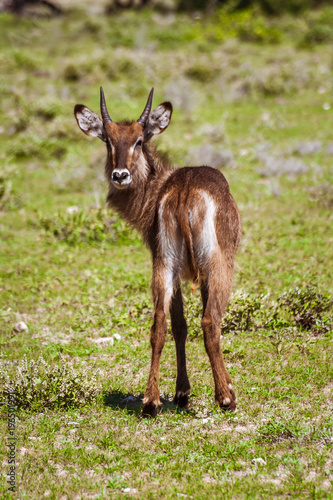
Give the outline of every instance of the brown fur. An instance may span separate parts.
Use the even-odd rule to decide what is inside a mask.
[[[108,204],[140,232],[151,250],[153,265],[152,288],[155,312],[151,335],[152,357],[149,378],[144,398],[143,415],[156,416],[160,402],[158,383],[160,360],[167,332],[167,315],[170,310],[173,335],[176,343],[177,365],[177,375],[175,401],[179,406],[187,407],[190,388],[186,367],[185,345],[187,334],[186,322],[184,317],[180,284],[181,279],[188,279],[200,284],[203,307],[202,325],[205,346],[212,368],[215,385],[215,399],[222,409],[235,409],[236,401],[229,374],[225,367],[220,346],[220,322],[230,297],[235,259],[241,232],[240,214],[230,193],[228,183],[220,171],[205,166],[174,169],[161,158],[153,146],[145,141],[144,128],[137,122],[112,122],[105,126],[107,150],[106,176],[109,183]],[[124,189],[118,189],[112,181],[113,169],[127,169],[133,181]],[[141,136],[143,145],[133,148]]]

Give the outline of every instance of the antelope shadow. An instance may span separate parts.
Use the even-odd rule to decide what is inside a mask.
[[[115,391],[105,392],[103,394],[103,401],[104,405],[113,409],[119,409],[129,411],[135,413],[140,417],[143,406],[143,400],[145,394],[141,393],[135,396],[130,393],[126,393],[116,390]],[[173,397],[167,393],[165,397],[160,396],[161,405],[159,409],[159,413],[169,412],[174,413],[185,413],[189,415],[195,416],[197,414],[191,409],[187,409],[178,407],[173,401]]]

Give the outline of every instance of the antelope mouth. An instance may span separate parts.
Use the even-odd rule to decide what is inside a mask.
[[[126,189],[132,181],[132,179],[130,173],[127,169],[115,169],[112,173],[112,184],[118,189]]]

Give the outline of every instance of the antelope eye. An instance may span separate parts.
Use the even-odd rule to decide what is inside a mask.
[[[136,143],[135,147],[141,147],[142,145],[142,139],[139,139]]]

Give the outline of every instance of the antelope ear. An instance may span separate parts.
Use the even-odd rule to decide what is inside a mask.
[[[74,114],[76,118],[79,127],[87,136],[97,137],[106,143],[106,137],[104,129],[102,120],[93,112],[85,106],[81,104],[77,104],[74,109]]]
[[[154,109],[150,115],[144,132],[145,136],[145,140],[148,140],[154,135],[162,133],[168,126],[170,122],[173,110],[171,102],[164,102],[160,105],[155,109]]]

